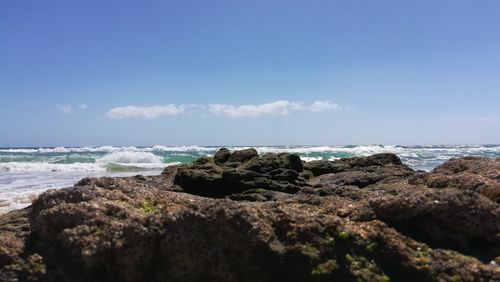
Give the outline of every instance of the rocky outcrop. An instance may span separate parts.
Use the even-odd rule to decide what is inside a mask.
[[[191,164],[168,167],[161,175],[123,178],[85,178],[72,188],[46,191],[27,209],[0,216],[0,281],[359,281],[500,281],[500,269],[494,261],[500,262],[500,205],[480,193],[484,190],[459,187],[434,188],[428,181],[432,175],[449,173],[441,167],[430,173],[415,172],[402,164],[395,155],[383,154],[362,158],[303,163],[296,154],[270,154],[258,156],[251,150],[236,152],[220,149],[213,158],[203,158]],[[489,179],[486,183],[492,187],[497,175],[491,168],[495,161],[465,159],[470,171]]]
[[[483,157],[465,157],[451,160],[433,170],[431,173],[426,173],[420,174],[409,180],[413,184],[423,184],[433,188],[445,188],[450,187],[478,192],[500,204],[500,158],[495,159],[491,159]]]
[[[174,184],[187,193],[204,196],[219,198],[241,193],[248,190],[255,190],[274,191],[291,194],[297,193],[303,187],[308,186],[304,179],[299,177],[299,173],[303,171],[303,164],[298,155],[290,154],[268,154],[259,158],[254,149],[247,149],[234,152],[228,156],[226,149],[221,149],[215,154],[214,159],[206,159],[201,164],[200,162],[178,168],[174,178]]]

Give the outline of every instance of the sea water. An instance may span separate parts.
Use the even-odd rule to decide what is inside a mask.
[[[213,155],[219,147],[203,146],[192,146],[170,147],[156,145],[148,147],[115,147],[111,146],[89,147],[22,148],[0,148],[0,213],[27,206],[40,193],[51,188],[59,188],[71,186],[83,177],[92,176],[128,176],[140,174],[145,175],[159,174],[166,166],[183,163],[188,163],[200,157]],[[500,145],[453,145],[431,146],[369,145],[349,145],[345,146],[253,146],[260,154],[269,153],[290,152],[299,154],[304,161],[318,160],[334,160],[347,157],[366,156],[378,153],[390,152],[398,155],[404,163],[417,170],[430,170],[451,158],[463,156],[483,156],[493,158],[500,157]],[[249,147],[237,147],[225,146],[232,150],[243,149]]]

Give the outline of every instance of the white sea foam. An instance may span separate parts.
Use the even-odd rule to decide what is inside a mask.
[[[301,157],[301,160],[308,162],[312,161],[321,160],[323,159],[320,157]]]
[[[429,146],[425,145],[421,146],[374,145],[363,145],[359,146],[266,146],[254,146],[260,153],[277,152],[287,152],[300,153],[304,154],[318,152],[346,152],[358,155],[367,155],[375,153],[384,152],[402,153],[414,151],[429,152],[438,152],[442,151],[451,154],[455,151],[457,154],[468,153],[495,153],[500,152],[500,146],[468,145],[457,145]],[[190,146],[168,146],[156,145],[151,147],[136,147],[132,146],[126,147],[102,146],[98,147],[67,147],[45,148],[10,148],[0,149],[0,152],[15,153],[69,153],[104,152],[106,153],[119,152],[210,152],[216,151],[219,147]],[[228,149],[235,150],[250,148],[250,146],[233,146]]]
[[[99,158],[96,158],[94,163],[83,163],[79,162],[69,163],[56,163],[62,158],[54,157],[50,157],[46,158],[41,161],[32,161],[22,162],[18,161],[0,162],[0,171],[25,172],[101,172],[113,170],[110,166],[110,164],[114,164],[114,169],[118,169],[116,165],[121,166],[120,170],[126,171],[128,166],[131,170],[156,170],[161,169],[170,164],[168,163],[164,163],[163,158],[150,152],[128,151],[118,151],[116,152],[109,153]],[[73,155],[64,155],[67,157]]]
[[[122,151],[120,152],[116,152],[110,153],[96,160],[97,163],[163,163],[163,158],[159,156],[153,154],[149,152],[127,151]]]
[[[149,151],[153,151],[174,152],[201,152],[214,151],[218,149],[214,147],[191,146],[186,146],[170,147],[158,145],[149,148],[145,148],[145,150]]]
[[[7,162],[5,163],[0,163],[0,171],[27,172],[33,171],[36,172],[74,172],[78,171],[95,172],[106,171],[105,167],[99,165],[94,163],[84,163],[62,164],[58,164],[42,162]]]
[[[110,176],[114,177],[121,176],[129,176],[136,175],[138,172],[121,172],[89,171],[85,172],[81,171],[65,171],[54,173],[49,173],[42,171],[19,172],[13,171],[0,173],[0,214],[11,210],[23,208],[30,204],[35,197],[48,189],[54,189],[72,186],[82,178],[90,176],[96,177],[103,176]],[[145,171],[140,174],[149,175],[159,174],[159,171]]]

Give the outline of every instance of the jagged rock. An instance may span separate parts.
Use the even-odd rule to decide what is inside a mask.
[[[248,149],[247,150],[235,151],[228,160],[227,162],[218,164],[210,163],[206,163],[201,165],[196,163],[187,166],[176,168],[174,184],[178,185],[183,191],[194,194],[203,196],[219,198],[236,194],[253,189],[264,189],[272,191],[278,191],[286,193],[296,193],[304,186],[309,185],[299,179],[299,172],[302,171],[302,163],[300,159],[297,155],[289,154],[266,154],[261,159],[258,155],[254,156],[253,151]],[[247,159],[247,162],[233,162],[235,153],[238,161]]]

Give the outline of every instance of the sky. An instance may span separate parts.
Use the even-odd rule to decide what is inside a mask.
[[[0,0],[0,147],[38,146],[163,145],[332,145],[355,144],[500,144],[500,0],[429,0],[410,1],[394,0],[363,1],[309,0],[211,0],[131,0],[39,1]]]

